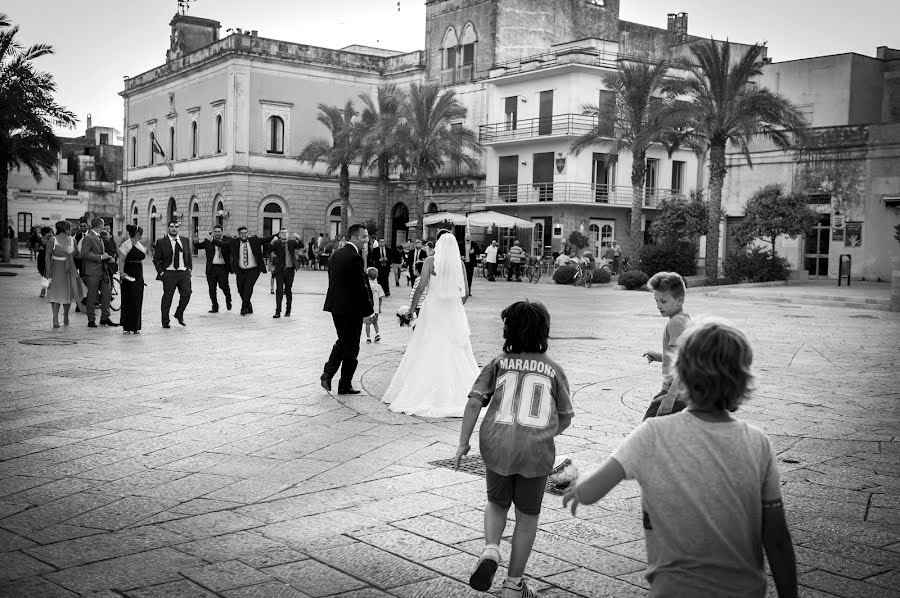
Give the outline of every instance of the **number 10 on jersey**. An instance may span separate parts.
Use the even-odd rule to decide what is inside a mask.
[[[551,379],[546,375],[530,372],[523,374],[517,371],[507,371],[497,380],[495,394],[500,394],[501,402],[495,418],[496,423],[512,425],[516,419],[520,425],[538,428],[545,428],[549,423],[552,411]]]

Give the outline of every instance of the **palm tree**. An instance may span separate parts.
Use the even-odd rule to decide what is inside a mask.
[[[19,29],[11,24],[6,14],[0,14],[0,240],[6,239],[8,216],[7,191],[9,170],[26,166],[37,181],[42,180],[42,171],[49,174],[56,165],[60,147],[59,141],[53,132],[53,127],[73,127],[76,122],[74,114],[56,102],[53,96],[56,90],[56,85],[51,75],[36,69],[32,63],[34,59],[53,53],[52,47],[45,44],[36,44],[24,49],[16,39]],[[4,251],[3,259],[9,262],[9,251]]]
[[[416,178],[416,209],[420,238],[424,238],[424,219],[427,183],[440,169],[447,160],[473,169],[478,163],[470,154],[479,154],[482,148],[473,131],[458,123],[465,118],[467,110],[459,101],[452,90],[441,91],[438,85],[413,83],[403,97],[400,111],[403,121],[399,131],[400,144],[403,152],[404,167]]]
[[[678,90],[678,83],[667,78],[668,67],[661,61],[653,64],[633,62],[625,62],[617,72],[604,75],[604,85],[614,93],[614,103],[604,106],[588,104],[582,107],[583,113],[595,117],[597,121],[593,129],[573,141],[570,148],[576,156],[596,143],[615,137],[618,151],[629,151],[633,157],[631,173],[632,197],[631,221],[628,254],[636,256],[643,245],[643,237],[641,229],[646,169],[646,154],[652,143],[662,143],[668,147],[669,134],[677,123],[671,107],[671,101]]]
[[[684,88],[693,101],[682,106],[682,115],[690,120],[691,134],[705,143],[709,149],[709,227],[706,243],[706,284],[717,284],[718,272],[722,190],[727,169],[725,151],[729,142],[739,148],[752,168],[748,144],[756,137],[768,139],[781,149],[789,149],[792,145],[792,134],[802,133],[806,123],[802,115],[790,101],[778,94],[756,84],[753,79],[762,74],[764,45],[755,44],[737,59],[732,59],[730,43],[710,40],[691,45],[691,57],[681,57],[677,66],[689,72]]]
[[[326,164],[326,174],[331,175],[338,171],[339,195],[341,205],[342,233],[346,234],[349,227],[348,216],[349,209],[350,185],[349,166],[360,156],[360,147],[358,131],[354,119],[357,115],[352,102],[348,100],[343,109],[330,105],[318,104],[317,120],[327,128],[331,135],[331,139],[320,137],[311,139],[300,153],[299,160],[308,163],[312,166],[320,160]]]
[[[378,177],[378,197],[377,220],[380,230],[386,231],[387,204],[390,191],[390,170],[399,161],[398,130],[401,122],[399,112],[401,97],[394,84],[385,84],[377,88],[375,99],[365,93],[359,96],[364,105],[359,121],[361,144],[361,164],[360,171],[377,169]]]

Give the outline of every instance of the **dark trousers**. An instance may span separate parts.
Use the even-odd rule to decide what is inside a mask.
[[[475,265],[475,261],[465,262],[465,267],[466,273],[469,292],[471,292],[473,278]]]
[[[280,314],[282,310],[282,299],[286,297],[286,313],[290,313],[292,305],[292,287],[295,276],[295,270],[292,268],[286,268],[274,272],[276,287],[276,313]]]
[[[191,294],[190,272],[186,270],[182,271],[168,270],[164,270],[162,274],[163,289],[163,293],[161,301],[161,306],[162,324],[169,324],[169,314],[175,290],[177,289],[179,293],[179,301],[175,311],[175,318],[182,318],[189,301]]]
[[[386,265],[382,266],[377,266],[378,273],[377,280],[384,292],[386,296],[390,296],[390,292],[389,279],[391,270],[390,265]]]
[[[220,264],[212,264],[210,272],[206,275],[208,285],[211,304],[214,309],[218,309],[217,288],[221,289],[226,299],[226,304],[231,305],[231,292],[228,277],[227,266]]]
[[[252,310],[252,306],[251,302],[253,290],[260,274],[259,270],[255,268],[245,269],[238,267],[236,270],[236,280],[238,293],[242,301],[242,311],[248,311]]]
[[[337,374],[339,367],[341,374],[338,385],[339,392],[350,387],[352,379],[358,364],[357,358],[360,350],[360,342],[363,320],[363,316],[352,316],[332,314],[334,324],[338,338],[334,344],[329,358],[324,367],[324,375],[330,380]]]
[[[491,281],[495,280],[497,268],[497,264],[494,262],[484,262],[487,269],[487,279]]]
[[[101,319],[109,319],[110,315],[111,284],[107,275],[88,275],[84,277],[87,289],[86,310],[89,322],[94,322],[96,317],[95,315],[96,305],[99,297],[101,309]]]
[[[520,264],[518,263],[511,262],[509,272],[506,280],[512,280],[514,276],[516,280],[520,280]]]

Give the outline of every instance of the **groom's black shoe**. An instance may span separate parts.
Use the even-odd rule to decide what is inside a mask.
[[[350,395],[361,394],[361,391],[352,387],[342,389],[338,388],[338,394],[341,395]]]
[[[332,387],[331,380],[324,374],[320,377],[321,385],[326,391],[330,392],[332,391]]]

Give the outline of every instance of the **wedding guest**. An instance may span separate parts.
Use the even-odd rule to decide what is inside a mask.
[[[399,286],[400,275],[402,268],[404,250],[400,244],[396,244],[389,252],[390,267],[393,272],[395,282],[395,286]]]
[[[369,289],[372,297],[373,307],[374,312],[369,316],[364,317],[365,329],[368,343],[372,342],[370,331],[373,326],[375,333],[374,341],[377,342],[381,341],[378,322],[383,298],[386,296],[380,284],[377,280],[379,274],[377,268],[373,267],[369,267],[366,271]]]
[[[480,245],[471,239],[470,233],[467,226],[463,243],[461,243],[461,254],[465,267],[469,292],[471,296],[471,291],[474,272],[475,267],[477,262],[477,258],[480,253]]]
[[[276,311],[272,318],[281,318],[283,299],[286,299],[284,317],[291,317],[292,297],[292,287],[296,271],[300,266],[296,253],[302,251],[303,245],[299,235],[295,234],[293,238],[288,238],[288,231],[287,227],[282,227],[277,237],[271,243],[270,261],[276,281]]]
[[[389,250],[384,238],[382,238],[375,248],[369,253],[368,262],[371,266],[375,267],[377,271],[377,283],[381,286],[384,296],[389,297],[390,295],[389,279],[391,267],[390,263]]]
[[[42,277],[42,285],[39,297],[45,297],[46,293],[46,280],[50,278],[50,274],[46,266],[47,262],[45,249],[53,234],[53,230],[49,227],[41,227],[38,247],[35,249],[36,253],[36,258],[37,268]]]
[[[56,233],[55,237],[51,237],[45,248],[46,269],[51,280],[47,292],[47,298],[51,305],[53,316],[53,328],[59,328],[58,316],[61,304],[64,309],[64,325],[69,326],[69,310],[72,303],[78,304],[84,295],[84,290],[74,262],[75,247],[74,239],[70,238],[69,233],[71,226],[67,220],[60,220],[55,225]]]
[[[497,265],[499,249],[497,240],[492,240],[490,245],[485,250],[484,266],[486,266],[487,280],[492,281],[496,280]]]
[[[246,226],[240,226],[238,230],[238,238],[232,240],[231,253],[233,269],[236,275],[237,288],[242,301],[241,315],[253,314],[252,297],[253,291],[260,274],[266,272],[266,265],[263,258],[263,240],[256,236],[250,236]]]
[[[121,284],[121,310],[120,323],[123,328],[123,333],[139,334],[141,329],[141,320],[144,289],[143,264],[147,252],[141,241],[143,229],[130,224],[125,226],[129,236],[118,248],[120,278]]]
[[[217,313],[219,309],[217,294],[217,287],[222,290],[225,298],[226,309],[230,311],[232,307],[231,289],[229,283],[229,274],[234,270],[231,258],[231,240],[223,235],[223,229],[221,225],[216,225],[211,232],[207,233],[203,241],[199,243],[199,247],[205,250],[206,260],[206,275],[211,306],[209,313]]]
[[[175,318],[181,326],[186,326],[184,319],[184,313],[189,302],[192,291],[190,279],[192,266],[192,256],[189,250],[189,241],[187,237],[178,235],[179,224],[178,220],[170,220],[167,226],[168,234],[156,242],[153,258],[153,262],[157,272],[157,279],[163,282],[163,292],[161,303],[162,328],[170,328],[169,313],[175,290],[179,291],[179,302],[175,311]]]
[[[101,237],[103,222],[101,217],[94,217],[91,221],[91,230],[82,238],[80,255],[83,262],[82,271],[87,287],[87,293],[86,310],[88,318],[88,327],[96,328],[95,315],[97,300],[100,299],[101,316],[100,325],[113,326],[118,326],[118,323],[112,322],[110,318],[111,283],[110,271],[107,267],[107,262],[115,260],[115,253],[111,254],[107,252],[107,245]]]
[[[29,253],[29,259],[32,260],[39,254],[42,246],[41,237],[38,233],[38,227],[32,226],[30,230],[30,234],[28,243]]]

